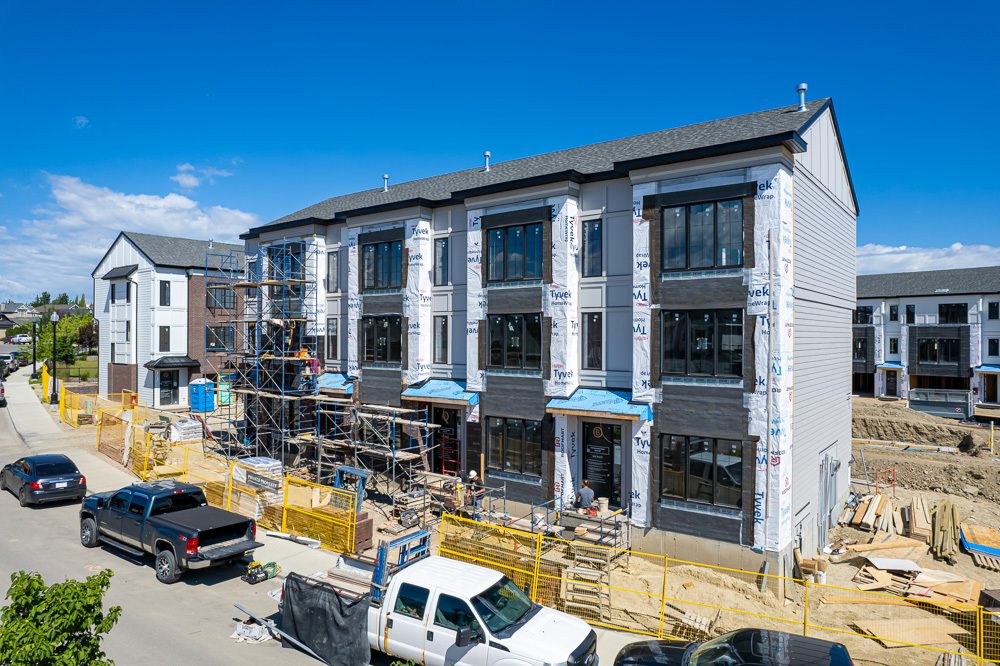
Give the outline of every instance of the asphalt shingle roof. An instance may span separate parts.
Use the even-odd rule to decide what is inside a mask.
[[[122,234],[126,237],[156,265],[187,268],[205,268],[207,254],[225,255],[232,251],[244,251],[244,245],[215,242],[210,249],[208,241],[154,235],[123,230]],[[220,257],[211,257],[211,268],[219,268]]]
[[[138,264],[132,264],[123,266],[116,267],[107,272],[101,279],[108,280],[119,278],[126,277],[138,270]]]
[[[387,192],[377,188],[331,198],[271,222],[267,226],[313,218],[329,220],[361,209],[421,199],[436,201],[454,200],[457,193],[570,171],[575,171],[585,176],[615,171],[617,164],[737,143],[779,137],[803,131],[829,104],[829,98],[808,102],[806,112],[797,112],[798,106],[790,106],[614,140],[490,165],[490,172],[485,172],[481,167],[390,185]]]
[[[857,280],[857,298],[894,298],[910,296],[928,296],[944,294],[979,294],[1000,293],[1000,266],[989,267],[867,275],[858,275]]]

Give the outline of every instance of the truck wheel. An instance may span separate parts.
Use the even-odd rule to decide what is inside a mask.
[[[81,521],[80,535],[81,543],[85,548],[93,548],[99,545],[97,534],[97,527],[95,521],[91,518],[86,518]]]
[[[161,583],[168,584],[176,582],[180,577],[180,572],[177,568],[175,554],[169,549],[163,549],[157,554],[155,563],[156,577]]]
[[[3,472],[0,472],[0,491],[4,491],[5,492],[8,490]]]

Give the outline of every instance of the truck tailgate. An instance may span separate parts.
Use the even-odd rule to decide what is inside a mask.
[[[203,558],[211,560],[221,560],[239,556],[250,550],[262,547],[263,543],[243,538],[238,538],[212,545],[206,548],[199,548],[198,554]]]
[[[197,531],[200,545],[202,549],[218,543],[225,542],[241,537],[245,538],[249,527],[252,521],[246,517],[211,506],[204,506],[154,516],[155,520],[182,531]]]

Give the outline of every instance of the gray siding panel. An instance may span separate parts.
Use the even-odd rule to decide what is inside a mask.
[[[402,380],[401,370],[397,368],[389,369],[366,367],[362,369],[362,378],[360,382],[360,399],[367,403],[395,406],[400,406],[401,402]]]

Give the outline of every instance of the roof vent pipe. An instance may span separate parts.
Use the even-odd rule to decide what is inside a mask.
[[[802,112],[807,110],[806,105],[805,98],[805,94],[808,89],[808,85],[805,83],[801,83],[797,85],[796,91],[799,95],[799,106],[798,111]]]
[[[383,192],[387,192],[388,190],[388,183],[389,175],[384,173],[382,177],[384,182],[383,187]]]
[[[489,163],[491,155],[491,151],[484,151],[483,155],[485,159],[485,165],[484,172],[488,172],[490,171],[490,167]]]
[[[213,249],[214,247],[214,239],[212,239],[210,238],[208,245],[209,249]]]

